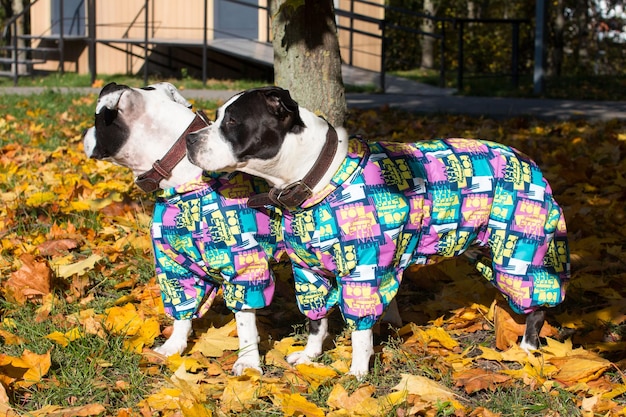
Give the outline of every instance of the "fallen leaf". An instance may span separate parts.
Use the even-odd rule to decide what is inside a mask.
[[[72,249],[78,248],[78,242],[73,239],[56,239],[54,240],[50,240],[38,245],[38,248],[40,255],[48,257],[59,256],[66,253]]]
[[[453,378],[456,382],[456,386],[464,388],[466,393],[468,394],[487,389],[492,391],[502,384],[511,380],[510,376],[497,373],[483,369],[475,368],[467,369],[453,374]]]
[[[547,360],[558,368],[558,372],[552,377],[565,385],[570,385],[582,382],[585,382],[599,378],[601,374],[612,366],[610,361],[590,352],[577,355],[572,355],[564,357],[554,357]]]
[[[67,265],[55,265],[55,272],[57,277],[64,278],[68,278],[76,274],[81,275],[93,269],[96,263],[102,259],[101,255],[93,254],[87,258],[77,262]]]
[[[311,390],[315,390],[321,385],[325,383],[329,380],[333,378],[337,377],[337,372],[333,369],[327,366],[321,364],[315,363],[311,363],[309,364],[302,364],[296,365],[297,371],[309,382]]]
[[[236,322],[232,320],[224,326],[218,328],[212,327],[210,328],[198,338],[191,350],[191,352],[199,352],[208,357],[220,357],[226,350],[235,351],[239,349],[239,341],[237,337],[231,336],[236,330]]]
[[[288,416],[301,416],[303,415],[307,417],[324,417],[325,415],[324,411],[316,405],[312,403],[300,394],[296,393],[279,393],[274,396],[281,408],[283,415]]]
[[[393,389],[397,391],[407,391],[408,394],[412,394],[418,396],[426,401],[434,403],[438,401],[449,401],[457,408],[461,409],[463,407],[459,401],[460,397],[449,389],[434,381],[425,377],[417,375],[401,374],[401,380]]]
[[[231,411],[239,412],[243,411],[248,404],[256,400],[256,394],[259,389],[260,382],[260,374],[252,369],[244,369],[244,375],[235,377],[228,378],[226,385],[220,398],[220,408],[225,411]]]
[[[33,300],[40,299],[51,292],[51,283],[52,273],[46,262],[39,262],[31,254],[25,254],[20,257],[22,265],[18,270],[12,273],[10,277],[4,285],[4,290],[8,299],[22,305],[28,300]]]

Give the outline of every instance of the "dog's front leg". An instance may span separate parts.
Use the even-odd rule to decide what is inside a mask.
[[[233,367],[233,374],[238,376],[243,374],[243,371],[248,368],[256,369],[263,374],[260,364],[259,343],[259,336],[257,327],[255,310],[254,309],[235,312],[235,316],[239,341],[239,349],[238,358]]]
[[[294,365],[306,363],[310,363],[312,359],[320,355],[321,356],[323,343],[328,334],[328,318],[323,318],[318,320],[309,320],[309,333],[304,350],[292,353],[286,359],[288,363]]]
[[[176,353],[181,354],[186,348],[188,343],[188,339],[191,333],[192,327],[192,323],[191,319],[185,319],[183,320],[174,320],[172,333],[163,345],[154,349],[155,352],[167,356],[175,355]]]
[[[526,326],[524,335],[520,344],[520,347],[527,352],[538,349],[540,344],[539,335],[545,321],[546,314],[544,310],[539,309],[527,315],[526,320]]]
[[[368,375],[370,359],[374,352],[373,347],[373,333],[371,328],[366,330],[359,330],[353,331],[351,335],[352,347],[352,361],[349,373],[360,379]]]

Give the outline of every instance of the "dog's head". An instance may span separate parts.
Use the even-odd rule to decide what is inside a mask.
[[[267,160],[274,158],[282,147],[286,136],[291,133],[299,134],[305,126],[300,116],[298,104],[291,97],[287,90],[277,87],[264,87],[245,91],[233,97],[218,109],[215,122],[206,128],[188,135],[187,140],[188,157],[191,162],[208,171],[231,171],[240,168],[242,163],[252,159]]]
[[[136,176],[149,170],[154,162],[163,156],[189,125],[195,116],[190,105],[173,85],[168,83],[160,83],[141,88],[132,88],[128,86],[110,83],[101,90],[97,103],[95,114],[95,125],[86,131],[83,140],[85,153],[90,158],[107,160],[122,166],[132,169]]]

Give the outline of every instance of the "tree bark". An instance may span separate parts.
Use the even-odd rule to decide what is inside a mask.
[[[426,69],[431,69],[434,65],[434,55],[435,37],[422,35],[421,54],[421,68]],[[427,33],[434,33],[434,21],[430,19],[422,19],[421,27],[421,31]],[[435,6],[433,0],[424,0],[423,12],[431,16],[435,16]]]
[[[23,18],[16,21],[16,29],[17,33],[13,33],[12,35],[17,37],[17,47],[22,51],[16,52],[18,55],[17,59],[23,62],[26,57],[26,52],[24,52],[25,45],[25,41],[22,36],[24,35],[24,20]],[[23,6],[22,0],[13,0],[12,9],[13,15],[16,15],[22,13],[24,9],[24,4]],[[22,64],[17,64],[17,74],[24,74],[27,72],[27,68],[25,64],[21,63]],[[16,70],[13,67],[12,70]]]
[[[272,0],[270,5],[271,9],[274,58],[274,72],[276,85],[289,90],[293,98],[302,106],[323,116],[333,125],[342,126],[345,121],[347,109],[341,71],[341,60],[333,4],[332,0]]]

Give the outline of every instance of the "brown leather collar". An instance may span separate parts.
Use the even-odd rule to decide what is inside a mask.
[[[338,138],[336,130],[328,123],[329,128],[327,132],[325,144],[318,158],[313,166],[303,179],[288,185],[281,189],[273,187],[268,193],[264,193],[251,196],[248,201],[248,206],[255,208],[271,205],[288,208],[294,208],[299,206],[312,196],[312,191],[329,169],[338,148]]]
[[[187,151],[186,146],[186,136],[190,133],[208,126],[210,122],[203,111],[198,111],[194,119],[191,123],[163,157],[162,159],[155,161],[150,170],[138,176],[135,180],[135,184],[146,193],[151,193],[160,189],[159,185],[162,180],[170,177],[173,170],[176,166],[185,156]]]

